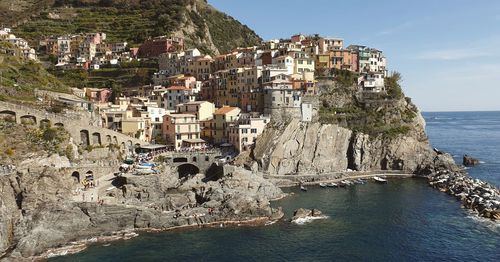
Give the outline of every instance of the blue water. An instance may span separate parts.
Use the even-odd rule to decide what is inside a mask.
[[[431,144],[441,150],[451,153],[454,157],[457,163],[462,163],[462,158],[464,154],[468,154],[484,162],[480,165],[474,168],[468,169],[470,175],[489,182],[500,187],[500,111],[495,112],[453,112],[423,113],[427,123],[427,131]]]
[[[297,207],[320,208],[329,218],[300,226],[284,221],[267,227],[248,227],[186,230],[160,233],[144,233],[134,240],[113,242],[110,246],[96,245],[79,254],[51,259],[51,261],[258,261],[500,261],[500,226],[470,215],[460,207],[460,203],[447,195],[431,188],[422,179],[406,179],[402,180],[391,180],[385,185],[371,183],[344,189],[330,189],[310,188],[309,192],[292,191],[296,194],[273,204],[283,207],[288,218]],[[498,161],[500,144],[500,113],[429,113],[424,115],[428,121],[428,133],[434,146],[458,156],[467,153],[479,158],[486,163],[469,170],[472,175],[499,184],[500,166]]]

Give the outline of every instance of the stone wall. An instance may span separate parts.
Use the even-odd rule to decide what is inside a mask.
[[[69,132],[76,144],[89,145],[104,145],[115,144],[130,148],[137,144],[142,145],[147,144],[147,143],[132,137],[127,136],[118,132],[92,125],[93,121],[89,118],[85,117],[80,114],[64,113],[66,114],[56,114],[20,105],[4,102],[0,102],[0,114],[13,116],[18,124],[26,120],[34,121],[34,124],[41,125],[44,123],[54,126],[62,126]]]

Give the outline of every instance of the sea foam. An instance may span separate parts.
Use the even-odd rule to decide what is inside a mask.
[[[307,217],[299,218],[292,220],[292,223],[299,225],[302,225],[313,222],[315,220],[319,220],[326,219],[330,218],[327,216],[305,216]]]

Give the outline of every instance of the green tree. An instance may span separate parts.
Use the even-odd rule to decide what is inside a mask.
[[[404,95],[402,91],[400,83],[402,82],[402,77],[400,73],[396,71],[393,71],[390,75],[390,76],[385,78],[385,85],[387,92],[388,97],[395,99],[399,99],[404,97]]]

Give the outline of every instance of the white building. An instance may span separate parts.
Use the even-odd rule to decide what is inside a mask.
[[[385,82],[384,80],[385,72],[373,72],[369,73],[365,73],[361,75],[358,79],[358,83],[359,87],[365,91],[380,92],[385,90]]]
[[[258,137],[264,130],[266,126],[270,121],[270,117],[262,115],[258,117],[253,117],[249,115],[242,114],[239,119],[237,123],[233,124],[228,127],[228,142],[232,144],[239,152],[247,151],[250,150],[255,143]]]
[[[289,73],[289,69],[280,67],[275,65],[270,65],[272,66],[265,66],[263,70],[262,71],[262,82],[264,83],[272,81],[272,78],[278,75],[290,75]]]
[[[196,99],[196,95],[193,89],[182,86],[173,86],[168,88],[167,87],[167,92],[164,96],[164,101],[165,109],[166,109],[170,111],[175,111],[178,104],[181,104],[190,102],[194,102]]]
[[[288,55],[284,56],[279,56],[275,58],[272,59],[272,61],[273,65],[277,66],[277,67],[286,69],[287,70],[287,74],[292,74],[294,73],[295,65],[294,58],[291,56]]]
[[[152,132],[152,137],[154,138],[158,136],[158,135],[162,135],[163,116],[167,114],[167,111],[163,108],[155,107],[151,107],[151,106],[147,108],[148,113],[151,120]]]

